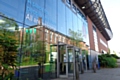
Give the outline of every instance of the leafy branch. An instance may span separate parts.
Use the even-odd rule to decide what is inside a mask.
[[[14,20],[12,18],[11,20],[4,18],[0,18],[0,19],[4,22],[0,23],[0,80],[5,80],[12,79],[12,77],[14,73],[14,69],[16,68],[17,62],[16,60],[17,56],[17,55],[18,39],[16,34],[14,33],[17,32],[18,28],[18,26]],[[14,29],[9,29],[9,28],[13,28]]]
[[[78,47],[82,47],[80,44],[81,41],[83,41],[83,36],[81,31],[79,30],[76,32],[70,29],[69,28],[69,32],[71,40],[74,46],[75,45]]]

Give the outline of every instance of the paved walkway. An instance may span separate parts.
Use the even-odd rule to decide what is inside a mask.
[[[107,68],[108,69],[103,69],[97,70],[97,73],[94,73],[90,70],[84,73],[85,74],[80,74],[80,80],[120,80],[120,68],[115,68],[111,69]],[[71,77],[67,78],[61,79],[52,79],[55,80],[73,80],[73,78]]]

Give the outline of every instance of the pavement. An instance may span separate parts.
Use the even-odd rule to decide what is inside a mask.
[[[80,74],[80,79],[78,80],[120,80],[120,68],[107,68],[103,69],[97,70],[96,74],[95,72],[94,74],[92,70],[89,70],[83,74]],[[53,80],[74,80],[73,77],[68,77],[70,78],[66,78],[52,79]]]

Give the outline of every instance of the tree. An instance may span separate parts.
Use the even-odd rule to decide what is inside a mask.
[[[26,31],[24,34],[24,39],[25,37],[23,45],[23,51],[24,55],[22,55],[22,65],[33,65],[38,63],[42,63],[45,62],[45,58],[46,54],[45,55],[46,51],[45,46],[45,41],[41,39],[41,36],[40,31],[41,31],[39,27],[36,26],[34,27],[31,28],[31,27],[25,29]],[[36,27],[38,28],[35,28]]]
[[[81,31],[79,30],[76,32],[70,29],[69,28],[69,32],[71,40],[74,46],[75,43],[76,46],[81,48],[83,46],[79,43],[82,41],[83,41],[83,37]]]
[[[14,20],[12,19],[10,20],[6,18],[2,18],[0,19],[4,22],[0,23],[0,80],[9,80],[7,79],[12,78],[13,74],[14,73],[10,71],[12,70],[13,72],[16,67],[17,63],[16,59],[17,57],[18,38],[16,36],[15,31],[16,31],[17,33],[18,27],[18,26]],[[11,27],[13,27],[17,30],[14,30],[14,31],[9,29]]]

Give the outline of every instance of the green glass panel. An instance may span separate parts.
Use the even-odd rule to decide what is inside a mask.
[[[36,28],[34,28],[34,33],[36,33]]]
[[[26,33],[30,32],[28,31],[30,30],[26,29]]]
[[[30,35],[32,33],[32,29],[30,29]]]

